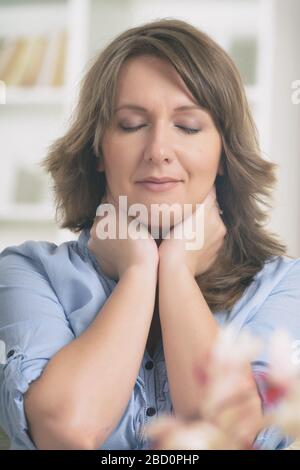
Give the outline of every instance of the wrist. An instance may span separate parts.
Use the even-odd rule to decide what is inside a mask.
[[[172,275],[179,276],[183,275],[184,276],[188,276],[195,277],[193,269],[184,262],[181,258],[174,256],[161,256],[159,263],[159,276],[168,275],[170,276],[170,272]]]
[[[155,280],[156,282],[157,276],[157,264],[153,263],[145,262],[141,263],[136,263],[132,264],[119,273],[120,277],[120,278],[126,275],[127,276],[135,276],[144,281],[148,281]]]

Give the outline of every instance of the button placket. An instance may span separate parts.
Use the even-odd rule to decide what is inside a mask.
[[[156,410],[154,407],[149,407],[146,412],[147,416],[151,416],[150,417],[155,415],[157,411]]]
[[[155,375],[154,362],[153,360],[148,358],[148,359],[145,364],[146,373],[145,374],[146,395],[148,399],[150,398],[151,402],[149,404],[147,400],[146,406],[147,404],[146,413],[146,422],[148,421],[147,418],[148,417],[150,418],[156,414],[157,414],[156,397],[156,390]]]
[[[151,417],[157,415],[158,413],[157,399],[156,394],[158,390],[161,394],[160,389],[159,382],[155,383],[158,379],[157,363],[159,362],[160,354],[160,349],[158,348],[155,352],[152,359],[147,350],[145,350],[145,353],[142,365],[143,365],[141,372],[144,380],[142,385],[144,402],[143,410],[144,422],[140,433],[139,434],[139,441],[143,449],[146,443],[147,445],[147,440],[145,437],[145,426],[148,422]],[[155,402],[156,403],[152,404],[148,402],[149,397],[154,397]]]

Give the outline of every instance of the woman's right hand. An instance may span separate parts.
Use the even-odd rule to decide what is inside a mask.
[[[111,212],[105,216],[105,227],[106,231],[109,223],[116,227],[116,237],[102,239],[97,236],[97,224],[104,218],[101,216],[96,216],[92,227],[90,231],[90,238],[87,245],[89,250],[94,254],[101,269],[107,276],[116,280],[120,279],[126,270],[132,266],[140,266],[146,269],[153,270],[157,274],[157,269],[159,257],[156,242],[146,227],[141,225],[140,229],[144,231],[145,238],[132,239],[128,233],[127,238],[119,239],[119,208],[108,193],[101,199],[101,204],[108,203],[112,204],[115,208],[116,220],[113,220],[115,215]],[[121,213],[127,226],[134,218],[129,216],[124,212]],[[98,234],[100,227],[98,226]]]

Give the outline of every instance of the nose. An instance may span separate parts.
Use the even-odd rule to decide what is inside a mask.
[[[173,160],[174,156],[173,156],[171,136],[168,133],[167,126],[162,123],[153,126],[150,130],[147,136],[147,140],[144,152],[144,156],[146,161],[150,161],[153,163],[160,163],[165,161],[170,162]]]

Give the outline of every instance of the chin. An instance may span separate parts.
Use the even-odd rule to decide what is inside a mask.
[[[184,215],[183,211],[179,205],[179,210],[169,211],[168,210],[156,212],[156,211],[152,212],[148,211],[148,214],[140,214],[137,218],[143,225],[148,226],[148,229],[152,227],[153,228],[163,230],[169,230],[175,225],[183,221]]]

